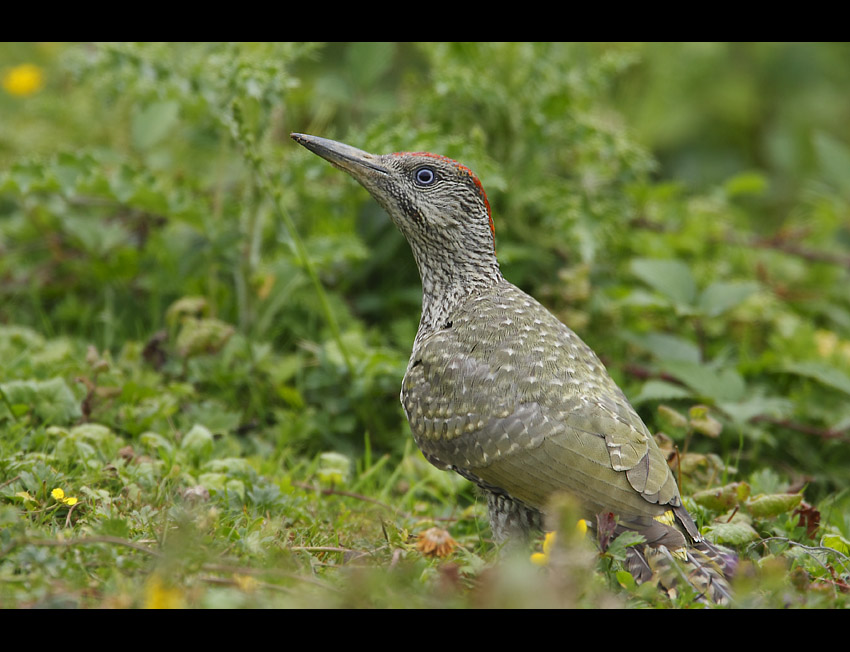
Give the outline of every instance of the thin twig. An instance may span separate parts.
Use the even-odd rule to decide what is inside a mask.
[[[24,538],[11,541],[9,550],[19,545],[29,545],[63,547],[69,547],[81,545],[100,544],[118,545],[136,550],[158,558],[164,556],[160,552],[123,538],[105,535],[87,537],[71,539],[38,539]]]
[[[810,553],[819,552],[825,552],[834,554],[842,559],[846,563],[850,563],[850,557],[833,548],[825,546],[810,546],[796,542],[786,537],[775,536],[771,537],[767,537],[751,543],[750,547],[773,540],[779,541],[801,548]]]
[[[16,475],[16,476],[0,484],[0,489],[20,479],[21,475]]]
[[[751,418],[749,422],[763,422],[768,423],[806,434],[814,435],[826,439],[837,439],[845,441],[850,441],[850,437],[846,432],[825,428],[820,428],[806,424],[795,422],[788,419],[781,419],[765,415],[758,415]]]
[[[201,576],[196,579],[206,583],[228,586],[235,586],[244,590],[244,586],[238,580],[231,578],[224,578],[212,576]],[[295,592],[288,587],[265,582],[257,581],[251,585],[251,590],[271,590],[286,593],[291,595]]]
[[[414,519],[418,519],[422,517],[404,511],[371,497],[365,495],[332,488],[320,488],[305,483],[293,482],[294,486],[307,490],[320,492],[323,495],[338,495],[348,497],[378,505],[405,518]],[[454,522],[458,520],[456,517],[428,517],[431,521]]]
[[[205,563],[201,565],[201,569],[208,572],[226,573],[237,575],[260,576],[270,576],[296,580],[307,583],[313,584],[322,588],[333,591],[337,591],[338,589],[314,577],[307,575],[301,575],[274,568],[265,568],[261,569],[216,563]]]

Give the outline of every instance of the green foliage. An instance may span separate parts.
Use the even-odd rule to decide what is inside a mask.
[[[0,44],[0,76],[17,64],[35,64],[45,85],[3,86],[0,98],[0,606],[694,606],[693,597],[683,591],[674,599],[635,581],[621,565],[629,537],[617,537],[600,553],[572,536],[565,516],[548,568],[529,566],[527,551],[495,555],[481,505],[467,481],[432,468],[413,448],[397,397],[420,307],[419,279],[408,248],[384,214],[358,185],[290,142],[291,130],[337,138],[370,151],[431,150],[456,158],[476,171],[488,191],[504,275],[547,304],[599,353],[667,451],[693,515],[711,538],[736,548],[743,561],[735,589],[741,606],[846,606],[850,528],[850,401],[850,127],[846,44],[255,43]],[[443,560],[420,552],[414,537],[434,524],[447,527],[459,546]]]

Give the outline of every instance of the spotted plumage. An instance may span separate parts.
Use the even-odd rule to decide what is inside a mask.
[[[293,133],[293,139],[355,177],[386,210],[410,244],[423,284],[423,310],[401,392],[401,401],[415,441],[427,459],[439,468],[455,471],[480,486],[487,498],[492,532],[497,541],[539,529],[549,497],[562,490],[578,497],[592,523],[596,514],[613,512],[618,518],[618,531],[633,529],[644,535],[647,544],[630,549],[629,568],[639,582],[655,576],[670,589],[680,575],[670,572],[676,558],[683,560],[690,584],[718,603],[730,599],[725,575],[734,565],[730,555],[705,541],[683,505],[676,482],[653,437],[593,351],[545,307],[503,278],[497,261],[490,205],[480,181],[468,168],[446,157],[422,152],[373,155],[334,141]]]

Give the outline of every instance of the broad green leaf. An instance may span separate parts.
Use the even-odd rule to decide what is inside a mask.
[[[658,406],[657,412],[660,423],[663,429],[668,433],[678,431],[684,434],[688,427],[689,423],[687,417],[673,408],[663,404]]]
[[[631,270],[636,276],[672,301],[677,306],[692,306],[696,297],[697,286],[689,267],[682,261],[674,259],[633,259],[631,263]]]
[[[755,171],[748,171],[737,175],[727,180],[724,185],[725,192],[731,197],[745,195],[752,195],[759,196],[764,194],[768,187],[768,179],[763,173]]]
[[[831,548],[845,555],[850,554],[850,541],[837,534],[827,534],[822,538],[821,545]]]
[[[626,340],[650,351],[654,357],[663,360],[681,360],[689,362],[699,363],[701,355],[698,346],[686,338],[666,333],[649,333],[645,335],[636,335],[631,332],[623,336]]]
[[[746,501],[746,507],[753,516],[760,517],[767,517],[776,516],[782,513],[788,512],[798,506],[802,500],[802,494],[797,493],[791,494],[783,493],[785,494],[768,494],[753,497]]]
[[[142,433],[139,437],[139,442],[154,449],[162,448],[169,452],[173,451],[173,446],[172,442],[156,432],[149,431]]]
[[[823,384],[844,392],[850,395],[850,376],[836,368],[820,362],[812,361],[803,361],[801,362],[788,362],[782,366],[782,370],[787,372],[809,377]]]
[[[747,543],[760,539],[759,535],[751,525],[745,522],[739,521],[727,523],[715,523],[706,528],[706,532],[716,543],[738,545]]]
[[[697,308],[704,314],[710,317],[715,317],[738,305],[759,289],[759,285],[754,282],[715,282],[704,289],[700,295]]]
[[[218,353],[235,332],[234,326],[214,318],[207,318],[199,319],[187,317],[183,320],[180,332],[177,338],[177,349],[181,357],[191,357],[202,354]]]
[[[200,424],[195,424],[184,436],[180,444],[182,449],[189,450],[201,455],[205,455],[211,452],[213,443],[213,435],[206,427]]]
[[[715,511],[724,511],[731,508],[747,498],[750,492],[750,486],[745,482],[736,482],[721,487],[713,488],[699,491],[692,494],[691,498],[697,503]]]
[[[132,120],[131,132],[134,146],[143,150],[151,147],[164,139],[177,123],[180,108],[178,103],[174,101],[159,101],[151,104],[135,113]]]
[[[82,414],[80,408],[79,401],[62,378],[53,378],[45,381],[32,380],[22,381],[12,381],[2,385],[2,390],[9,404],[16,406],[20,404],[28,404],[35,415],[47,424],[66,424],[79,418]],[[7,410],[5,403],[0,403],[0,414]]]
[[[622,561],[626,558],[626,553],[628,548],[645,542],[645,538],[640,534],[634,531],[627,530],[612,540],[605,553],[610,555],[615,559]]]
[[[757,396],[750,396],[740,402],[718,401],[717,407],[739,424],[745,423],[756,416],[765,415],[778,418],[788,415],[793,409],[793,404],[790,400],[778,397]]]
[[[216,472],[207,472],[199,475],[198,480],[199,484],[208,490],[212,492],[220,493],[224,491],[228,478],[227,474]]]
[[[642,387],[638,395],[630,400],[636,405],[649,401],[660,400],[668,400],[691,397],[694,394],[687,388],[664,381],[658,380],[648,380]]]
[[[813,143],[821,172],[826,179],[835,184],[845,192],[850,192],[850,148],[832,136],[822,131],[814,133]]]
[[[632,590],[636,589],[637,585],[636,581],[631,573],[625,570],[617,571],[616,576],[618,583],[624,588],[628,590]]]
[[[718,369],[712,366],[672,360],[663,364],[663,369],[690,387],[700,396],[711,399],[716,402],[725,401],[736,401],[742,399],[746,391],[746,385],[744,380],[738,372],[732,367],[726,367]]]
[[[717,437],[722,431],[722,424],[711,416],[707,407],[702,405],[692,406],[689,410],[689,422],[694,431],[698,432],[711,437]]]

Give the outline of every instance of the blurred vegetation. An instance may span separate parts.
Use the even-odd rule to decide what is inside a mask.
[[[741,606],[846,606],[850,571],[850,96],[850,44],[395,44],[108,44],[0,43],[0,606],[692,606],[693,595],[669,596],[631,581],[621,564],[624,541],[598,553],[572,534],[570,505],[557,507],[559,542],[544,570],[529,564],[527,553],[500,561],[489,539],[484,508],[467,482],[429,466],[414,449],[397,397],[418,320],[421,296],[417,272],[405,242],[365,190],[288,139],[293,130],[338,139],[373,152],[428,150],[456,158],[477,172],[489,194],[504,276],[543,301],[597,351],[671,456],[694,516],[714,539],[737,548],[743,562],[736,585]],[[429,542],[433,525],[448,528],[457,547]]]

